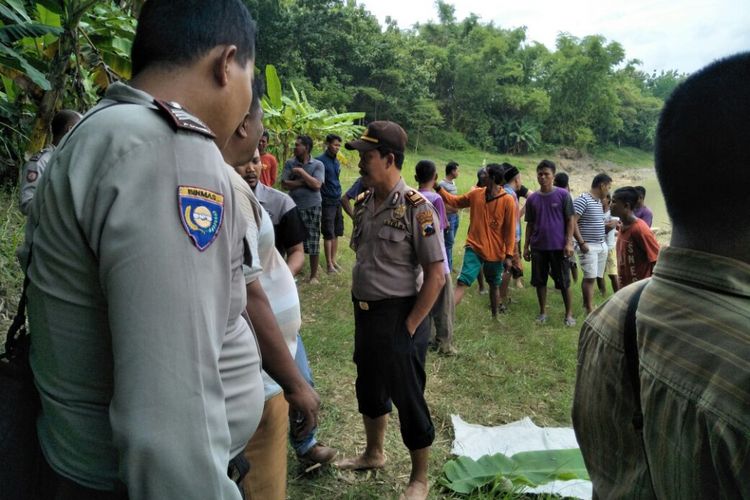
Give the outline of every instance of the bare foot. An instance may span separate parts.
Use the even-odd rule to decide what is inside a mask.
[[[344,458],[334,463],[334,466],[342,470],[350,470],[359,471],[377,469],[381,469],[384,467],[386,460],[384,456],[371,456],[363,454],[359,456],[351,458]]]
[[[405,491],[400,497],[400,500],[426,500],[429,490],[429,485],[421,481],[415,480],[410,482]]]

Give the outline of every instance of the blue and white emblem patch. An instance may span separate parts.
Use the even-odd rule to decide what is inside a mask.
[[[197,248],[201,251],[205,250],[217,237],[223,221],[224,196],[220,194],[201,188],[186,186],[179,186],[178,196],[180,215],[183,226]]]

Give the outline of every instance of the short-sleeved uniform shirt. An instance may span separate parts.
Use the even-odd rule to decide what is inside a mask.
[[[282,174],[282,180],[297,180],[297,176],[291,170],[296,167],[301,167],[310,175],[322,183],[325,182],[325,168],[322,162],[316,159],[310,159],[307,163],[303,164],[294,157],[286,161]],[[297,206],[301,210],[322,205],[322,199],[320,191],[311,189],[305,185],[290,190],[289,194]]]
[[[570,195],[566,190],[554,187],[552,191],[545,193],[538,191],[531,194],[526,203],[525,221],[533,224],[533,230],[529,240],[531,248],[535,250],[564,250],[565,244],[566,220],[573,215],[573,203]]]
[[[371,190],[361,195],[355,206],[354,227],[350,246],[356,253],[356,260],[353,270],[352,295],[359,300],[370,301],[413,296],[417,295],[417,281],[423,266],[443,260],[444,246],[442,232],[439,228],[438,215],[434,207],[415,190],[408,187],[401,179],[381,204],[377,208]]]
[[[55,149],[55,145],[49,145],[31,157],[28,162],[24,165],[21,178],[20,199],[20,210],[24,215],[28,215],[29,206],[33,198],[38,184]]]
[[[125,483],[130,498],[162,498],[175,497],[239,499],[237,487],[227,476],[228,460],[242,450],[258,424],[264,401],[258,348],[251,329],[242,316],[246,300],[242,268],[246,228],[221,155],[205,125],[178,108],[174,119],[193,122],[195,129],[180,128],[158,108],[152,96],[121,83],[110,85],[104,100],[82,120],[58,148],[38,188],[27,225],[26,247],[33,241],[33,253],[29,268],[28,307],[32,339],[31,364],[43,407],[37,424],[41,447],[49,464],[60,474],[92,489],[113,490],[118,479]]]

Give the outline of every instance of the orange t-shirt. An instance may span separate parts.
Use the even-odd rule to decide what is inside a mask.
[[[440,189],[439,193],[447,205],[456,208],[463,208],[470,207],[470,220],[466,243],[484,260],[490,262],[497,262],[502,261],[508,256],[513,256],[515,251],[516,205],[515,199],[501,188],[498,196],[487,202],[485,198],[486,188],[478,188],[459,196],[452,195],[444,189]]]
[[[265,153],[260,156],[262,167],[260,178],[260,182],[267,186],[272,187],[275,183],[278,171],[278,161],[271,153]]]
[[[659,246],[653,233],[646,223],[642,219],[637,219],[628,227],[623,226],[618,235],[616,245],[618,272],[622,287],[634,282],[651,276],[658,256]]]

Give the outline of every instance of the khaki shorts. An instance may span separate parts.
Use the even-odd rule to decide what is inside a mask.
[[[608,250],[607,260],[605,267],[605,274],[609,276],[617,276],[618,274],[617,264],[616,257],[616,252],[614,248]]]

